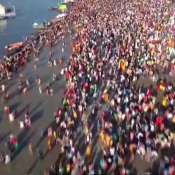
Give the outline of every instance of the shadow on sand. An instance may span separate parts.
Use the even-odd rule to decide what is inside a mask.
[[[15,151],[12,156],[12,161],[14,161],[21,152],[27,145],[31,139],[34,134],[34,132],[31,133],[27,136],[26,136],[28,132],[28,129],[24,129],[18,136],[17,138],[19,142],[19,146],[18,150]]]
[[[31,122],[33,123],[40,119],[43,115],[44,111],[42,108],[41,110],[40,110],[34,114],[31,118]]]

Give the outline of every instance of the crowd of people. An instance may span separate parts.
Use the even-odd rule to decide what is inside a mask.
[[[157,160],[161,161],[156,170],[152,170],[153,174],[175,174],[175,155],[174,151],[175,137],[175,112],[174,108],[175,102],[174,81],[174,15],[172,2],[163,0],[156,1],[152,0],[137,1],[131,0],[122,1],[108,0],[80,0],[75,5],[69,16],[68,22],[74,25],[75,34],[73,42],[73,52],[68,64],[62,71],[67,81],[66,91],[65,91],[62,108],[59,107],[55,113],[55,118],[57,126],[56,131],[57,135],[55,139],[60,145],[60,152],[55,166],[50,170],[50,174],[117,174],[121,175],[136,174],[139,166],[133,163],[137,157],[142,161],[149,162],[150,169],[153,162]],[[52,133],[48,139],[51,144]],[[140,172],[143,174],[144,170]]]
[[[21,68],[25,66],[27,62],[28,62],[33,58],[37,59],[42,49],[45,47],[49,48],[49,61],[51,60],[52,56],[52,49],[64,35],[66,31],[65,30],[65,21],[61,20],[60,20],[50,23],[52,24],[43,30],[33,34],[25,39],[22,46],[19,50],[17,49],[15,53],[15,51],[9,54],[7,54],[2,58],[0,60],[0,80],[2,80],[6,78],[11,79],[14,73],[18,73]],[[33,68],[36,68],[36,64],[35,67]]]
[[[1,62],[0,67],[0,71],[1,79],[6,78],[10,79],[17,70],[29,61],[30,56],[37,58],[41,48],[48,47],[50,51],[48,61],[48,66],[53,66],[57,64],[52,58],[52,48],[67,32],[71,33],[73,42],[72,47],[72,54],[66,66],[62,68],[61,73],[66,79],[66,87],[63,99],[63,105],[58,107],[54,114],[56,126],[48,128],[48,150],[50,151],[56,144],[58,148],[58,158],[56,162],[49,171],[49,175],[64,174],[70,174],[74,175],[81,174],[109,174],[122,175],[137,174],[137,170],[142,174],[147,171],[153,174],[174,175],[175,171],[175,88],[174,80],[175,66],[175,58],[174,21],[175,15],[173,11],[174,7],[171,1],[163,0],[122,0],[77,0],[71,8],[66,18],[53,25],[48,30],[38,35],[36,39],[27,38],[25,47],[18,53],[9,57],[5,57]],[[21,128],[25,127],[30,128],[31,124],[30,118],[28,113],[26,113],[24,122],[20,124]],[[139,163],[135,164],[136,159],[149,164],[149,170],[139,170]],[[26,79],[19,88],[25,94],[25,89],[29,84]],[[41,95],[43,91],[40,85],[42,81],[38,77],[37,81],[39,92]],[[47,95],[53,95],[53,91],[49,85],[46,88]],[[14,114],[10,114],[10,109],[6,107],[9,116],[9,120],[14,120]],[[15,137],[12,137],[10,142],[15,148],[17,144]],[[5,85],[1,85],[1,91],[6,92]],[[57,81],[57,75],[53,74],[53,81]],[[156,161],[158,161],[158,166],[154,167]],[[9,157],[7,157],[5,162],[9,162]],[[32,153],[32,146],[30,146],[30,152]],[[8,97],[8,92],[4,97]]]

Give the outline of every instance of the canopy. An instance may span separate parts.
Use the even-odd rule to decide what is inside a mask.
[[[58,7],[58,9],[62,12],[68,11],[67,10],[67,5],[65,4],[60,4]]]
[[[66,16],[68,14],[64,13],[63,13],[58,15],[57,14],[56,18],[61,18]]]
[[[66,3],[73,2],[75,1],[73,0],[65,0],[64,2]]]

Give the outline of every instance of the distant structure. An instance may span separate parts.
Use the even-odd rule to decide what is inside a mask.
[[[6,8],[1,4],[0,5],[0,18],[4,16],[5,16],[6,12]]]
[[[73,0],[66,0],[62,1],[62,3],[70,3],[75,1]]]
[[[4,6],[1,4],[0,5],[0,19],[11,18],[16,16],[15,8],[14,5],[11,9],[11,7],[8,7],[8,8]]]

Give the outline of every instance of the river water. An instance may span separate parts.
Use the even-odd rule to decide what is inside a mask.
[[[0,58],[4,53],[4,46],[10,43],[17,42],[22,40],[33,32],[32,24],[35,22],[42,22],[46,20],[48,21],[49,20],[55,16],[56,16],[56,12],[50,11],[49,12],[48,7],[55,6],[57,5],[57,0],[0,0],[0,4],[1,4],[12,7],[14,5],[15,7],[17,16],[13,19],[4,20],[0,20]]]

